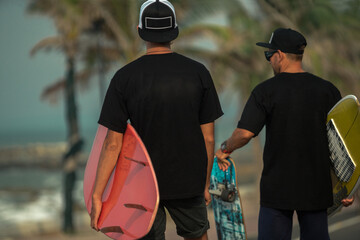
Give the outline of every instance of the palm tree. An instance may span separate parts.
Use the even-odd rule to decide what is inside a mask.
[[[50,0],[31,0],[28,7],[28,12],[48,15],[53,19],[58,33],[58,35],[46,38],[37,43],[31,51],[31,56],[40,50],[45,49],[52,49],[61,51],[65,57],[66,67],[65,80],[57,82],[55,85],[45,90],[44,97],[49,92],[54,91],[54,88],[63,88],[65,93],[66,120],[68,129],[68,151],[63,158],[64,184],[64,196],[65,204],[63,230],[66,232],[74,232],[72,212],[73,199],[72,194],[75,182],[76,174],[76,164],[78,156],[82,149],[83,141],[80,136],[78,122],[78,114],[76,102],[75,77],[77,57],[81,51],[81,34],[84,28],[88,27],[90,20],[87,15],[81,14],[87,1],[82,1],[68,0],[64,1]]]

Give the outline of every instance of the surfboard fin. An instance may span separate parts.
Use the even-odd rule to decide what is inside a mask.
[[[100,231],[103,233],[108,233],[115,232],[119,233],[124,234],[124,232],[120,226],[109,226],[111,227],[106,227],[101,229]]]
[[[141,165],[145,167],[146,166],[148,166],[148,163],[147,163],[133,159],[125,156],[125,159],[132,161]]]
[[[149,210],[149,212],[153,212],[153,210],[145,207],[143,205],[137,204],[124,204],[124,206],[128,208],[132,208],[148,212]]]

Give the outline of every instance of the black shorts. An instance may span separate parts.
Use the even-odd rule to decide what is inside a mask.
[[[204,196],[197,197],[185,199],[167,200],[161,200],[159,204],[159,208],[153,225],[151,230],[146,236],[140,239],[153,240],[161,240],[165,239],[166,221],[166,217],[165,208],[167,209],[171,217],[176,224],[177,234],[182,237],[187,238],[197,238],[202,236],[210,228],[207,214],[207,210],[205,202]]]

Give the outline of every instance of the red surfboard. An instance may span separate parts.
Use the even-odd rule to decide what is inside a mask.
[[[144,145],[133,127],[129,123],[123,137],[123,145],[115,168],[108,182],[102,198],[103,204],[101,214],[99,218],[98,224],[100,231],[113,239],[119,239],[123,240],[140,238],[146,235],[150,230],[154,221],[157,212],[159,201],[159,195],[158,186],[155,174],[150,158]],[[97,168],[102,146],[108,131],[106,127],[99,125],[85,171],[83,185],[85,204],[90,215],[92,204],[92,196],[96,175]]]

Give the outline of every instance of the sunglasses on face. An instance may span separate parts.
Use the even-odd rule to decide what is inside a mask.
[[[270,61],[271,57],[279,50],[273,50],[271,51],[265,51],[264,54],[265,52],[265,57],[267,61]]]

